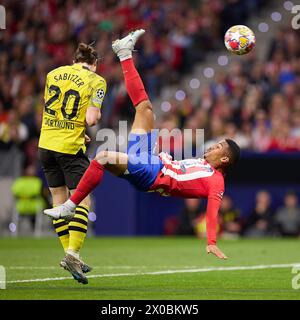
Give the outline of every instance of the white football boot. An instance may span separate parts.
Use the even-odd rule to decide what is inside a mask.
[[[112,48],[115,54],[119,57],[120,61],[122,61],[128,59],[132,57],[132,51],[134,50],[134,46],[141,35],[145,33],[145,29],[139,29],[132,32],[131,32],[125,37],[124,38],[115,40],[112,44]]]
[[[46,209],[44,210],[44,214],[56,220],[59,219],[70,220],[75,214],[76,205],[74,205],[74,208],[67,203],[69,200],[67,202],[61,205],[50,209]]]

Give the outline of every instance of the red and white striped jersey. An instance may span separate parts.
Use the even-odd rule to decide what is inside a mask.
[[[206,217],[207,232],[208,244],[216,244],[216,235],[217,217],[224,191],[224,179],[223,174],[215,169],[204,159],[189,159],[178,161],[173,161],[171,156],[165,153],[161,153],[159,156],[162,161],[163,166],[156,179],[149,191],[156,191],[165,196],[173,196],[187,198],[208,198]]]

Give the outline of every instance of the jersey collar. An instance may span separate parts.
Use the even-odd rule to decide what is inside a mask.
[[[74,63],[73,66],[79,69],[82,69],[80,68],[85,69],[89,71],[91,70],[87,67],[78,63]]]

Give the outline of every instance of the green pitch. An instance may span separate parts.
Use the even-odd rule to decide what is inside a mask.
[[[89,285],[81,285],[71,278],[67,272],[61,269],[58,265],[63,253],[57,239],[52,239],[0,239],[0,264],[6,268],[7,283],[6,290],[0,290],[0,299],[105,299],[109,300],[120,299],[262,299],[300,299],[300,289],[296,290],[292,288],[292,265],[300,262],[299,240],[281,240],[277,239],[255,240],[220,241],[219,246],[230,258],[226,261],[218,260],[214,257],[205,253],[205,242],[192,238],[101,238],[87,239],[82,254],[87,263],[92,265],[94,269],[89,275]]]

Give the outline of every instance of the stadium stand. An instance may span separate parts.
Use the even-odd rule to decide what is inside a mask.
[[[258,0],[164,1],[95,1],[29,0],[23,1],[8,0],[2,1],[7,10],[7,30],[0,33],[0,173],[11,184],[14,177],[20,175],[22,169],[30,165],[39,166],[36,152],[43,108],[43,92],[46,73],[57,66],[72,63],[72,56],[78,42],[90,43],[96,39],[96,48],[102,57],[98,72],[107,80],[108,89],[103,108],[103,118],[100,124],[88,132],[94,138],[98,129],[102,127],[117,128],[119,119],[123,120],[132,119],[132,111],[128,109],[129,101],[123,86],[121,71],[111,50],[111,41],[136,28],[144,28],[148,31],[138,46],[139,53],[135,57],[151,99],[164,102],[164,88],[179,85],[182,77],[193,73],[197,64],[204,63],[209,55],[223,48],[223,35],[227,28],[234,24],[246,24],[251,17],[260,17],[261,11],[272,5],[270,0]],[[158,128],[205,128],[206,146],[225,136],[235,139],[245,151],[252,154],[294,153],[300,151],[300,35],[288,25],[283,25],[267,43],[267,54],[261,59],[254,53],[245,58],[246,63],[235,62],[219,71],[205,84],[198,87],[196,100],[187,94],[181,99],[172,98],[168,100],[169,108],[158,112]],[[92,155],[97,144],[92,144],[90,151]]]

